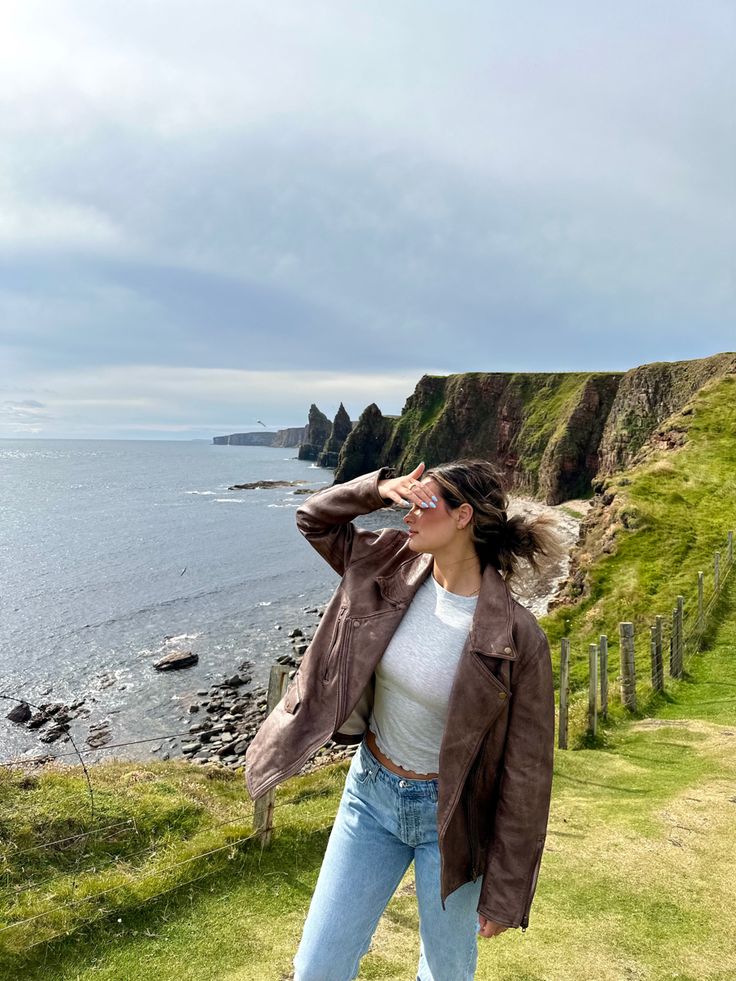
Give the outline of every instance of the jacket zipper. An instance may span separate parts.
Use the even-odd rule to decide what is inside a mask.
[[[468,810],[469,834],[471,849],[471,862],[473,882],[475,882],[480,874],[480,870],[478,865],[479,851],[478,833],[476,813],[474,803],[477,798],[477,788],[479,780],[480,767],[479,760],[476,760],[475,766],[475,770],[473,774],[470,793],[468,799]]]
[[[343,619],[347,611],[347,607],[343,607],[339,612],[337,618],[330,648],[326,658],[322,673],[322,682],[324,683],[328,680],[330,673],[330,669],[333,658],[333,653],[338,642],[340,627]]]
[[[528,926],[528,920],[532,897],[537,880],[545,841],[542,839],[538,844],[535,859],[535,863],[532,872],[528,889],[523,913],[520,924],[523,932],[525,932]]]
[[[338,690],[336,712],[334,723],[336,729],[341,715],[347,692],[347,683],[348,673],[347,668],[343,663],[345,659],[345,651],[348,645],[351,630],[356,621],[350,618],[346,623],[335,661],[335,672],[338,683]]]

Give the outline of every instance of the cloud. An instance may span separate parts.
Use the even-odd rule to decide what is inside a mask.
[[[700,356],[732,347],[735,130],[726,125],[735,93],[732,60],[736,15],[727,5],[624,1],[608,9],[564,0],[555,6],[524,0],[510,7],[411,0],[397,6],[223,0],[210,10],[187,0],[101,4],[87,0],[8,2],[0,45],[0,131],[5,159],[0,194],[0,389],[25,398],[46,376],[61,379],[63,390],[88,372],[155,364],[177,370],[291,373],[291,377],[419,377],[423,370],[623,369],[646,361]],[[131,415],[130,426],[167,423]]]
[[[314,401],[329,417],[334,417],[341,401],[355,420],[369,402],[376,401],[386,414],[398,414],[417,381],[413,376],[387,372],[383,374],[327,372],[253,371],[229,369],[178,368],[143,364],[41,376],[41,382],[59,394],[45,402],[0,403],[0,437],[7,438],[28,433],[27,427],[33,421],[35,434],[50,435],[63,434],[70,437],[89,437],[145,435],[154,432],[202,438],[258,429],[257,420],[262,419],[269,429],[306,425],[309,406]]]
[[[5,400],[0,403],[0,437],[6,432],[12,435],[27,436],[41,434],[52,419],[45,404],[34,400],[28,399],[20,401]]]

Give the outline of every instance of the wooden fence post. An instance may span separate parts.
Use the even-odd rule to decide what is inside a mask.
[[[607,635],[602,634],[599,638],[600,687],[601,709],[601,717],[606,721],[608,717],[607,713],[608,703],[608,644]]]
[[[253,822],[255,831],[258,835],[258,839],[262,848],[270,846],[273,823],[274,788],[255,799]],[[288,682],[290,667],[280,664],[273,664],[270,672],[267,699],[267,716],[281,699]]]
[[[651,658],[652,686],[654,691],[663,691],[664,686],[663,681],[662,642],[662,616],[656,616],[655,624],[651,629]]]
[[[568,714],[569,692],[569,659],[570,643],[568,638],[561,638],[560,665],[560,699],[558,737],[558,748],[563,749],[568,749]]]
[[[704,574],[701,570],[698,574],[697,599],[697,627],[698,635],[702,634],[704,627]],[[698,648],[700,645],[698,642]]]
[[[714,590],[716,594],[719,592],[720,586],[720,551],[716,551],[714,557]]]
[[[597,644],[589,644],[589,693],[588,716],[588,731],[595,737],[597,730],[597,670],[598,648]]]
[[[619,623],[620,643],[621,688],[622,700],[625,707],[632,711],[636,710],[634,639],[634,628],[632,622],[623,622]]]
[[[727,534],[727,561],[729,568],[733,561],[733,531],[729,530]]]
[[[678,595],[676,599],[676,604],[678,624],[677,643],[677,663],[678,677],[682,677],[684,660],[684,596]]]

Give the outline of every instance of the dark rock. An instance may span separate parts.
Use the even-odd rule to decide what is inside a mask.
[[[197,664],[199,659],[197,654],[190,651],[174,651],[164,656],[158,661],[154,663],[154,668],[159,671],[175,670],[185,668]]]
[[[224,684],[225,686],[233,688],[242,686],[245,682],[243,678],[237,673],[230,677],[225,680]]]
[[[236,484],[228,487],[228,490],[257,489],[265,489],[274,488],[293,487],[300,486],[307,482],[300,480],[296,481],[280,480],[263,480],[257,482],[240,484]]]
[[[32,711],[27,702],[22,702],[17,705],[7,714],[6,718],[10,721],[16,724],[23,724],[29,721],[32,717]]]
[[[111,740],[111,732],[107,729],[100,729],[89,735],[86,740],[87,745],[94,749],[102,747]]]
[[[57,740],[68,733],[68,725],[55,725],[49,729],[49,730],[39,737],[42,742],[49,743],[57,741]]]

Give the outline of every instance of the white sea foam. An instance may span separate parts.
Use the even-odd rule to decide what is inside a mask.
[[[193,640],[201,636],[201,632],[194,633],[183,633],[179,635],[173,636],[164,641],[164,644],[169,644],[180,643],[187,640]]]
[[[244,499],[227,498],[223,499],[224,498],[216,498],[213,503],[245,503]]]
[[[217,492],[209,491],[190,490],[185,492],[186,494],[206,496],[214,495]]]
[[[266,607],[272,605],[272,601],[261,601],[256,604],[259,606]]]

